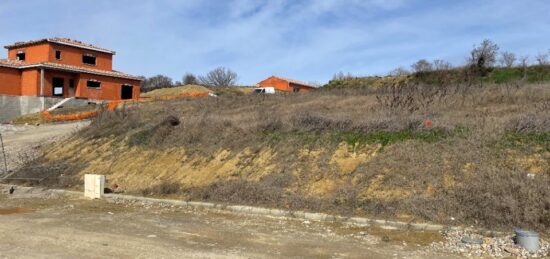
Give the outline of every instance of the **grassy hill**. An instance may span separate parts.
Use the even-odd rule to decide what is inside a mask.
[[[437,88],[406,84],[402,87],[379,88],[371,91],[327,89],[306,94],[262,96],[250,95],[223,95],[218,98],[203,98],[168,101],[104,113],[89,126],[67,141],[45,149],[45,155],[30,163],[18,173],[19,177],[49,174],[50,178],[41,184],[58,187],[81,189],[84,173],[104,173],[111,183],[117,183],[126,193],[284,208],[415,221],[432,221],[455,225],[464,224],[497,228],[526,227],[548,230],[550,225],[550,88],[548,84],[522,85],[508,89],[497,85],[467,88],[462,85],[451,85]]]
[[[341,89],[352,88],[375,89],[382,87],[386,87],[394,85],[401,85],[409,83],[417,83],[433,85],[457,84],[474,83],[472,84],[488,83],[500,85],[508,84],[545,83],[550,81],[550,66],[543,66],[537,65],[525,68],[517,67],[508,68],[502,67],[493,68],[488,71],[487,75],[480,77],[469,75],[467,70],[463,68],[457,68],[446,71],[435,71],[419,73],[405,76],[393,76],[379,77],[375,76],[365,77],[353,77],[337,80],[331,80],[323,89]]]

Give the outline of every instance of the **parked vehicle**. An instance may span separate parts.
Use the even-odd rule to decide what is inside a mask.
[[[262,87],[258,88],[255,88],[252,92],[252,93],[257,94],[275,94],[275,88],[273,87]]]

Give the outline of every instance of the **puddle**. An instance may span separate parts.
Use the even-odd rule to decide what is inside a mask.
[[[17,214],[31,212],[33,211],[31,209],[23,208],[0,208],[0,215],[4,215]]]

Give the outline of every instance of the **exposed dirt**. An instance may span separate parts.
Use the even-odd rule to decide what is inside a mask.
[[[69,198],[60,196],[38,197],[36,191],[32,193],[16,190],[13,195],[4,194],[0,196],[0,211],[16,212],[0,215],[0,249],[2,256],[22,258],[98,258],[128,257],[135,258],[273,258],[385,258],[391,257],[405,258],[450,258],[448,254],[427,252],[424,242],[418,243],[410,242],[406,235],[425,235],[430,240],[440,238],[438,233],[428,233],[390,234],[386,231],[338,224],[330,224],[296,220],[250,216],[196,209],[186,209],[169,206],[115,204],[100,200],[87,200],[79,197]]]
[[[38,126],[30,125],[0,125],[0,133],[2,133],[9,169],[14,170],[25,156],[29,155],[39,148],[60,140],[69,136],[83,127],[89,125],[89,121],[81,121],[79,122],[43,125]],[[3,162],[0,156],[0,162]]]

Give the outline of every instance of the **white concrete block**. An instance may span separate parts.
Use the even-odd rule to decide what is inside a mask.
[[[89,198],[96,199],[102,198],[103,194],[104,196],[105,177],[104,175],[86,174],[85,177],[85,185],[84,196]]]

